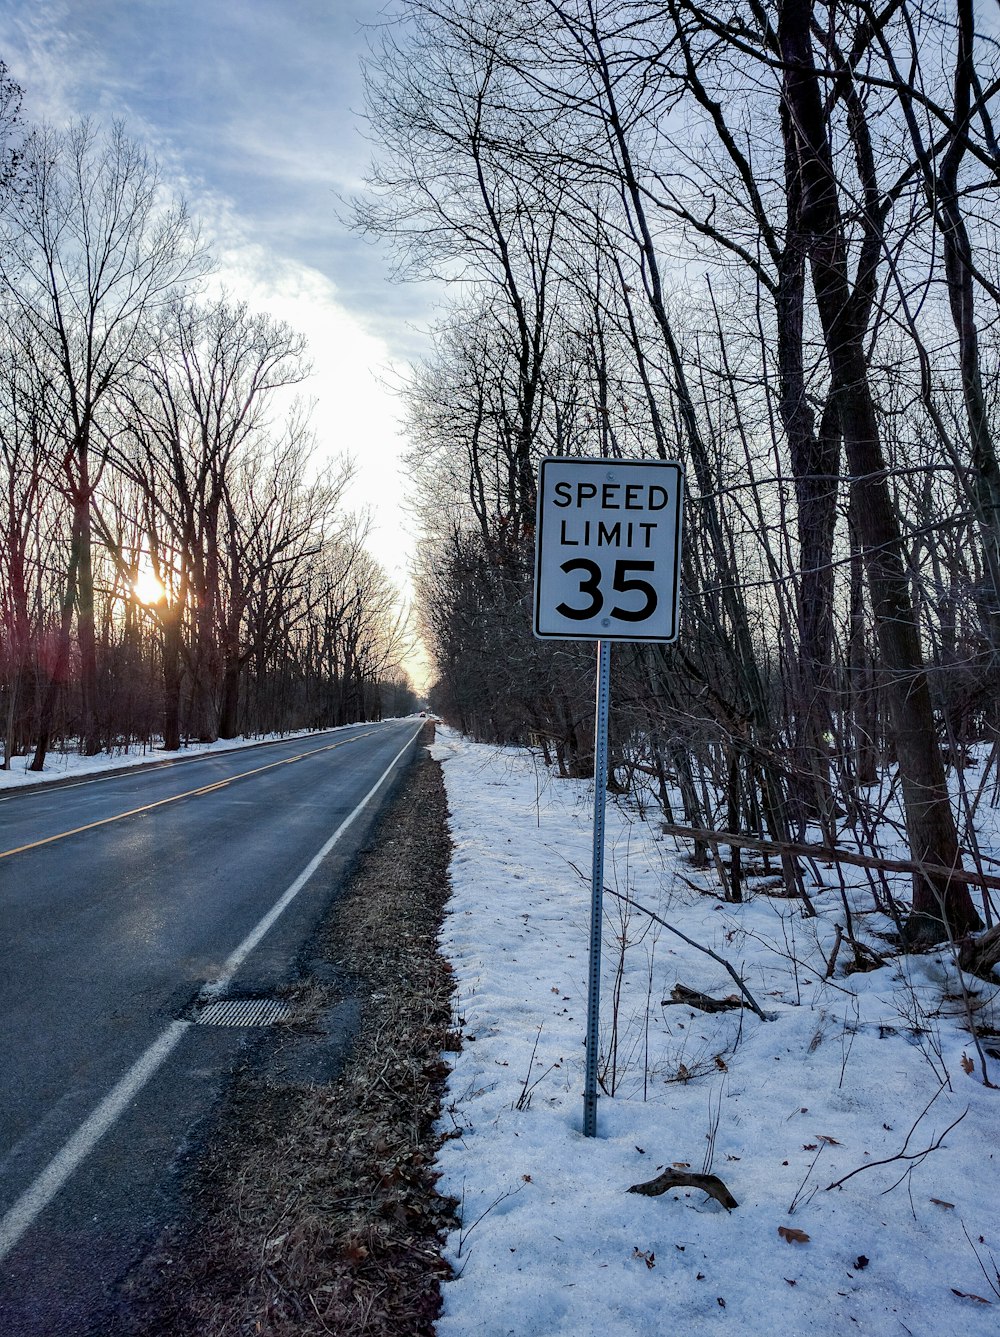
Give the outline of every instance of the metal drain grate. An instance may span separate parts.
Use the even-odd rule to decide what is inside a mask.
[[[195,1024],[204,1025],[245,1027],[268,1026],[288,1018],[291,1010],[287,1002],[269,998],[234,998],[215,1001],[205,1005],[198,1010],[193,1019]]]

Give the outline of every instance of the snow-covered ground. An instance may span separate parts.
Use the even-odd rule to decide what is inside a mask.
[[[735,992],[727,971],[646,915],[606,897],[601,1024],[607,1093],[599,1099],[597,1139],[581,1136],[593,787],[555,778],[528,752],[479,747],[442,728],[431,753],[444,764],[454,843],[453,894],[441,941],[455,969],[462,1052],[452,1056],[438,1187],[461,1201],[462,1226],[447,1242],[457,1279],[447,1284],[439,1337],[640,1336],[644,1334],[911,1334],[915,1337],[996,1334],[1000,1317],[1000,1090],[985,1086],[957,973],[946,952],[897,958],[870,972],[845,974],[852,956],[845,943],[830,980],[825,969],[843,912],[835,870],[819,869],[831,886],[814,890],[818,918],[805,919],[799,902],[758,892],[741,907],[723,902],[712,874],[693,871],[684,850],[628,805],[609,805],[606,882],[733,964],[769,1020],[747,1010],[708,1013],[663,1003],[677,983],[719,997]],[[693,1187],[650,1197],[626,1192],[672,1165],[716,1174],[739,1203],[732,1211]],[[858,887],[859,932],[877,950],[890,923],[872,911],[860,870],[847,870]],[[1000,1026],[1000,989],[966,976],[979,1026]],[[1000,1084],[1000,1038],[992,1036],[988,1077]]]
[[[52,751],[46,757],[45,768],[41,773],[28,770],[32,755],[12,757],[10,770],[0,770],[0,793],[22,787],[69,779],[83,779],[110,771],[144,765],[156,765],[196,756],[257,746],[263,743],[315,736],[315,731],[301,730],[282,734],[272,734],[256,739],[238,738],[207,743],[186,743],[179,752],[166,752],[159,748],[136,745],[119,749],[111,754],[103,752],[93,757],[84,757],[77,751]],[[352,724],[342,728],[350,730],[369,726]]]
[[[763,1023],[750,1009],[711,1014],[664,1002],[677,982],[720,998],[735,992],[726,970],[636,909],[606,897],[601,1030],[605,1069],[596,1140],[581,1136],[593,790],[586,782],[557,780],[529,752],[481,747],[443,728],[431,753],[444,763],[455,848],[452,901],[441,939],[457,973],[457,1019],[465,1041],[450,1078],[440,1188],[462,1201],[462,1226],[447,1243],[458,1279],[447,1284],[439,1337],[572,1337],[723,1332],[786,1337],[846,1332],[942,1337],[996,1333],[1000,1312],[1000,1090],[985,1086],[957,972],[946,953],[898,958],[871,972],[844,974],[852,954],[844,944],[832,979],[824,978],[842,908],[835,870],[821,868],[831,885],[812,890],[819,917],[806,920],[798,902],[759,893],[741,907],[722,902],[713,875],[692,870],[685,851],[627,804],[609,805],[606,883],[732,963],[769,1019]],[[92,758],[53,753],[40,777],[20,758],[0,777],[0,791],[176,757],[149,750]],[[677,1189],[651,1198],[626,1191],[672,1166],[717,1174],[740,1205],[729,1211],[697,1189]],[[966,976],[978,1026],[1000,1030],[1000,989]],[[859,872],[854,878],[863,936],[877,950],[889,922],[873,912]],[[983,805],[978,809],[986,846],[1000,846],[1000,815]],[[243,739],[184,748],[182,757],[252,745]],[[1000,1035],[986,1039],[991,1080],[1000,1084]]]

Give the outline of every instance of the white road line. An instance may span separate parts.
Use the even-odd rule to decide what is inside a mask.
[[[63,1146],[0,1222],[0,1262],[4,1259],[105,1133],[109,1129],[170,1054],[191,1023],[184,1021],[174,1021],[161,1034]]]
[[[0,1221],[0,1263],[6,1257],[87,1156],[103,1135],[108,1131],[168,1057],[192,1023],[175,1020],[162,1032],[66,1142]],[[268,912],[228,958],[219,977],[202,990],[202,998],[219,993],[231,979],[239,967],[309,880],[338,841],[381,789],[400,759],[416,738],[419,729],[398,752],[375,784]]]

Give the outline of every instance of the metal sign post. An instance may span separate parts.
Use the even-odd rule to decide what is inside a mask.
[[[677,638],[683,469],[679,463],[656,460],[628,461],[550,457],[542,460],[539,477],[536,537],[534,632],[540,638],[597,639],[598,659],[595,732],[593,853],[583,1134],[596,1136],[600,995],[611,641],[669,642]]]
[[[597,1069],[599,1049],[600,970],[602,942],[605,824],[608,766],[608,720],[610,697],[611,642],[600,639],[597,644],[598,655],[596,705],[594,779],[594,805],[591,916],[589,955],[588,1000],[583,1132],[586,1137],[595,1137],[597,1125]]]

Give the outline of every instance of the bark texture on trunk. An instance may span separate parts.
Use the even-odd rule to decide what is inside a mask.
[[[830,728],[829,696],[833,637],[834,579],[833,557],[840,461],[840,425],[832,395],[829,399],[817,432],[814,412],[807,396],[803,349],[807,250],[801,231],[802,187],[795,142],[786,107],[782,109],[785,150],[786,219],[784,249],[779,260],[775,295],[780,413],[795,485],[799,553],[797,615],[798,646],[791,705],[794,718],[794,772],[792,784],[793,805],[800,817],[824,816],[832,806],[823,737]]]

